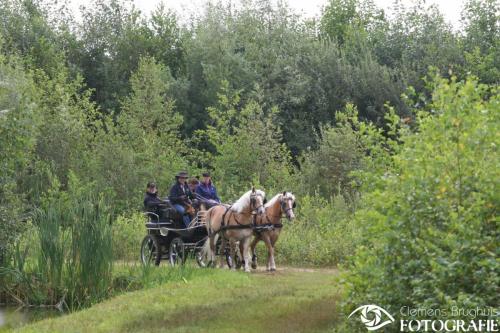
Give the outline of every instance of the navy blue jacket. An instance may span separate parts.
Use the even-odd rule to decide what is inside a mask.
[[[166,204],[166,202],[158,197],[157,193],[151,193],[147,192],[145,193],[144,202],[144,207],[146,211],[157,212],[158,206],[163,205],[161,204]]]
[[[218,197],[216,188],[213,186],[211,182],[207,185],[204,183],[200,183],[196,188],[196,193],[202,197],[206,199],[209,199],[214,200],[218,202],[221,202],[220,198]]]
[[[171,188],[169,198],[171,203],[184,205],[188,203],[189,203],[189,199],[194,199],[194,197],[187,184],[182,184],[178,182],[176,182]]]

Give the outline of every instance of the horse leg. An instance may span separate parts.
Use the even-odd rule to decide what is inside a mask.
[[[257,262],[256,247],[257,243],[261,240],[261,238],[260,234],[256,234],[251,244],[252,262],[252,268],[255,269],[257,268]]]
[[[220,237],[221,237],[221,244],[219,256],[220,257],[220,261],[219,268],[223,269],[225,266],[224,260],[226,252],[226,237],[225,239],[223,232]]]
[[[276,233],[272,235],[270,240],[271,242],[271,270],[274,271],[276,270],[276,266],[275,262],[274,253],[275,245],[277,241],[279,235],[280,234]]]
[[[249,250],[250,241],[250,237],[247,237],[240,241],[242,244],[243,242],[243,251],[242,255],[244,259],[244,268],[245,272],[250,272],[250,262],[251,258]]]
[[[240,263],[239,268],[241,268],[241,266],[245,264],[245,257],[244,253],[245,250],[243,246],[243,244],[240,240],[239,245],[239,252],[238,254],[240,259]]]
[[[273,271],[272,261],[273,255],[273,248],[271,244],[271,240],[268,233],[266,231],[262,236],[262,238],[268,250],[267,271]],[[275,271],[275,266],[274,269]]]
[[[215,254],[216,250],[215,241],[215,235],[210,235],[209,238],[209,250],[208,259],[209,265],[213,264],[215,267]]]
[[[236,270],[236,255],[237,257],[236,248],[236,242],[233,240],[231,240],[230,245],[230,256],[232,260],[231,270]]]

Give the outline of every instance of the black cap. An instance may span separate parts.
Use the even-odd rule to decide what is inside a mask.
[[[210,177],[210,172],[206,171],[207,172],[203,172],[202,175],[204,177]]]
[[[157,187],[155,182],[151,181],[147,183],[147,188],[152,188]]]
[[[179,178],[187,178],[189,177],[187,172],[185,171],[181,171],[174,177]]]

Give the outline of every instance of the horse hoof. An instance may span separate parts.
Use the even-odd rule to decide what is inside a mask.
[[[270,272],[275,272],[276,270],[276,268],[272,268],[271,267]]]
[[[251,266],[253,270],[254,269],[257,269],[257,263],[252,262]]]

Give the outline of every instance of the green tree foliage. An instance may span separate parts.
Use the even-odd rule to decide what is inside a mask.
[[[30,76],[25,73],[17,58],[7,58],[0,54],[0,180],[0,258],[9,245],[15,240],[22,228],[21,219],[25,218],[25,193],[16,188],[21,176],[29,167],[35,145],[36,117],[34,101],[36,94],[33,82]]]
[[[349,36],[353,31],[360,30],[369,31],[384,21],[384,15],[383,11],[377,8],[372,0],[330,0],[325,7],[321,17],[320,28],[323,35],[327,36],[342,45],[349,41]]]
[[[496,306],[499,283],[498,242],[500,238],[498,224],[498,159],[499,101],[498,88],[480,85],[473,79],[458,83],[454,78],[450,80],[436,79],[432,104],[433,114],[419,113],[418,132],[402,134],[403,144],[400,151],[389,158],[394,166],[383,173],[376,171],[375,176],[384,180],[363,198],[366,208],[357,212],[357,220],[366,236],[365,245],[357,251],[350,277],[350,300],[352,307],[373,302],[395,312],[404,305],[416,308],[468,308]]]
[[[88,7],[84,7],[82,13],[84,20],[79,28],[82,34],[81,38],[69,52],[74,56],[73,62],[75,66],[81,70],[89,87],[94,89],[94,99],[104,111],[115,112],[119,110],[120,99],[126,96],[130,90],[129,82],[130,74],[135,71],[140,58],[146,56],[154,57],[170,69],[172,75],[177,76],[183,69],[183,51],[181,38],[175,15],[161,5],[154,11],[148,21],[142,17],[140,11],[134,7],[131,1],[119,0],[95,0]]]
[[[397,0],[394,6],[395,18],[379,26],[372,32],[374,53],[382,64],[398,70],[401,74],[404,81],[421,92],[423,88],[422,79],[426,74],[430,66],[438,68],[442,75],[448,75],[450,70],[456,71],[458,66],[462,63],[463,59],[459,46],[458,40],[450,25],[445,22],[443,15],[436,6],[425,7],[425,1],[418,1],[409,7],[405,6]]]
[[[254,185],[263,185],[271,189],[282,189],[291,184],[291,168],[289,151],[281,141],[281,130],[276,118],[278,110],[274,108],[266,115],[260,105],[254,101],[250,101],[242,107],[238,108],[239,97],[238,92],[232,92],[225,81],[223,92],[219,94],[220,102],[218,107],[208,109],[214,125],[209,126],[207,130],[200,133],[203,137],[207,137],[209,141],[215,148],[215,154],[211,162],[211,166],[217,173],[222,194],[234,196]]]
[[[312,195],[317,191],[325,198],[329,198],[335,195],[345,195],[350,199],[354,199],[356,188],[355,180],[352,176],[352,171],[361,170],[366,147],[364,147],[358,132],[353,129],[351,122],[340,120],[336,126],[326,126],[322,127],[319,133],[320,137],[318,149],[310,151],[305,153],[300,164],[301,168],[301,178],[304,192],[308,193]],[[345,118],[358,117],[350,105],[346,111],[351,114]]]
[[[65,32],[68,28],[66,20],[69,11],[58,3],[47,4],[37,0],[18,1],[16,0],[5,0],[0,3],[0,15],[2,19],[0,26],[0,33],[4,39],[4,49],[10,53],[17,53],[25,57],[33,68],[43,69],[50,76],[56,75],[65,63],[65,55],[63,49],[68,41],[65,37],[70,37]]]
[[[167,69],[152,58],[147,57],[140,60],[137,71],[131,76],[130,83],[132,91],[129,96],[124,99],[120,113],[117,117],[116,127],[111,119],[105,120],[95,135],[94,144],[95,155],[92,159],[89,177],[97,178],[104,188],[111,188],[124,209],[128,206],[137,207],[139,199],[147,181],[156,180],[163,186],[168,186],[178,169],[187,169],[187,159],[182,158],[191,152],[180,139],[179,135],[182,118],[174,109],[174,103],[166,94],[171,76]]]
[[[465,61],[464,69],[477,76],[485,83],[498,84],[500,81],[500,6],[497,1],[491,0],[470,0],[466,4],[461,17],[464,21],[465,35],[463,38]]]
[[[444,77],[476,75],[479,82],[499,85],[498,4],[491,0],[471,0],[466,3],[462,30],[454,32],[435,6],[426,7],[422,0],[409,7],[396,2],[393,16],[387,16],[369,0],[330,0],[319,21],[300,17],[284,1],[250,0],[236,6],[219,3],[207,5],[181,25],[175,14],[162,5],[150,14],[141,13],[129,0],[95,0],[81,10],[82,23],[75,20],[63,3],[34,0],[4,0],[0,6],[0,248],[9,250],[3,264],[23,272],[21,244],[29,239],[30,233],[18,236],[38,207],[42,209],[35,227],[51,241],[43,245],[50,252],[70,236],[49,229],[61,213],[52,195],[56,183],[57,197],[70,202],[69,195],[85,199],[84,212],[94,212],[88,202],[102,200],[79,193],[73,186],[88,184],[127,219],[128,211],[139,209],[145,183],[155,179],[163,196],[178,169],[186,169],[194,175],[201,169],[211,169],[224,200],[230,201],[254,183],[270,193],[291,189],[308,202],[303,211],[304,217],[291,231],[286,255],[294,258],[306,257],[316,264],[341,262],[358,243],[361,230],[377,237],[378,242],[362,241],[372,251],[383,251],[380,260],[366,258],[367,250],[361,250],[357,267],[365,282],[354,281],[354,293],[386,277],[395,277],[391,286],[427,306],[423,299],[478,302],[474,296],[490,302],[481,290],[471,290],[457,284],[445,292],[444,284],[459,276],[456,262],[464,263],[464,276],[480,275],[490,282],[476,283],[481,289],[491,282],[491,237],[495,237],[488,220],[495,205],[490,192],[498,177],[493,160],[498,120],[493,112],[498,106],[497,90],[473,83],[439,83],[432,98],[433,86],[427,78],[430,66]],[[317,258],[318,246],[301,251],[301,226],[309,242],[321,244],[330,259]],[[56,254],[43,275],[58,282],[60,262]],[[88,297],[85,285],[101,288],[88,280],[72,287],[84,289],[74,297]],[[458,257],[458,237],[463,237],[467,263]],[[393,264],[403,265],[407,258],[412,265],[405,266],[404,282]],[[411,253],[432,253],[419,262]],[[350,214],[362,207],[353,225]],[[396,235],[395,230],[403,230],[403,237]],[[431,273],[421,274],[417,266]],[[408,241],[413,252],[406,251]]]

